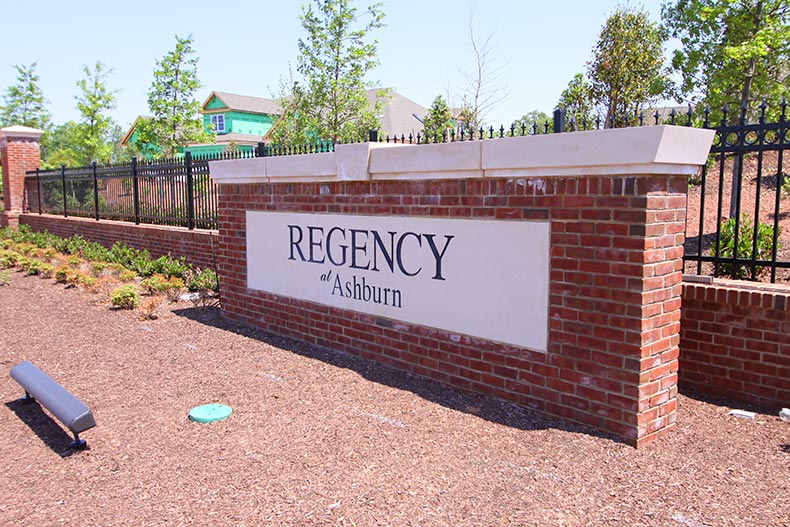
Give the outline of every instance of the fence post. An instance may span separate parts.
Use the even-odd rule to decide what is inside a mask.
[[[191,152],[187,150],[185,153],[186,179],[187,189],[187,209],[188,229],[193,230],[195,227],[194,200],[192,164],[192,156]]]
[[[139,185],[137,167],[137,158],[132,156],[131,164],[132,168],[133,186],[134,214],[135,224],[139,225],[140,221],[140,214],[139,191]]]
[[[68,217],[67,210],[67,196],[66,191],[65,168],[65,164],[61,164],[61,175],[62,185],[63,201],[63,205],[64,217]]]
[[[263,142],[258,142],[257,158],[258,157],[265,157],[265,143]]]
[[[95,220],[98,221],[99,219],[99,212],[98,193],[97,170],[97,161],[92,161],[93,180],[94,202],[94,206]]]
[[[566,109],[558,108],[554,110],[554,127],[553,129],[554,133],[561,133],[565,131],[565,125]]]
[[[39,215],[42,215],[42,204],[41,195],[42,189],[41,185],[40,180],[39,168],[36,168],[36,175],[37,195],[38,211]]]
[[[378,131],[374,129],[373,130],[369,130],[369,142],[378,142]]]

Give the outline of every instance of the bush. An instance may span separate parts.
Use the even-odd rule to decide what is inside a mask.
[[[181,279],[175,276],[168,278],[161,274],[155,274],[143,280],[140,285],[149,293],[167,293],[168,291],[180,289],[184,287],[184,281]]]
[[[19,261],[18,266],[29,275],[36,275],[40,274],[42,262],[38,260],[31,258],[25,258]]]
[[[47,278],[51,278],[53,275],[55,270],[54,266],[48,263],[40,262],[39,269],[39,273],[42,277]]]
[[[732,258],[749,259],[753,258],[754,232],[754,224],[749,216],[742,214],[739,222],[737,254],[735,246],[735,218],[731,218],[722,222],[720,230],[719,258]],[[771,258],[773,244],[774,228],[766,223],[759,223],[757,231],[756,253],[754,260],[767,260]],[[760,273],[765,269],[761,266],[755,266],[753,274],[751,265],[725,263],[721,263],[720,268],[723,274],[732,278],[756,280]],[[716,249],[715,245],[710,248],[710,255],[716,256]],[[777,246],[777,250],[781,247]]]
[[[29,255],[36,247],[35,245],[25,242],[18,242],[15,247],[15,250],[19,253],[23,255]]]
[[[119,279],[123,281],[130,281],[136,279],[138,276],[136,272],[129,270],[124,270],[119,273]]]
[[[133,285],[122,285],[111,292],[111,302],[113,306],[122,309],[133,309],[139,305],[140,301],[140,296]]]
[[[175,259],[169,256],[162,256],[152,262],[152,271],[157,274],[161,274],[167,277],[174,277],[183,278],[188,273],[191,268],[191,264],[187,263],[185,258]]]
[[[11,268],[16,266],[21,256],[17,252],[10,250],[2,250],[0,253],[0,268]]]
[[[185,280],[190,291],[212,291],[218,294],[218,280],[215,272],[207,269],[196,270],[182,257],[163,256],[153,260],[147,250],[139,250],[117,241],[110,249],[97,243],[89,241],[78,235],[67,238],[62,238],[47,232],[32,232],[28,226],[21,226],[17,229],[4,228],[0,230],[1,246],[5,250],[0,251],[0,267],[12,267],[19,264],[18,259],[23,257],[17,253],[39,255],[52,260],[58,252],[69,256],[66,261],[71,267],[78,267],[87,261],[91,262],[92,272],[98,276],[109,270],[118,274],[122,281],[131,281],[139,276],[146,277],[161,275],[167,282],[159,283],[159,279],[151,281],[152,291],[171,291],[184,287]],[[67,271],[58,267],[55,271],[56,279],[60,281],[68,281]]]
[[[219,285],[217,273],[211,269],[200,269],[192,274],[187,281],[187,287],[190,292],[209,291],[219,294]]]
[[[82,286],[90,288],[96,285],[97,281],[97,278],[91,275],[81,271],[76,270],[72,272],[69,278],[71,283],[78,286]]]
[[[66,265],[61,265],[55,269],[54,274],[55,281],[59,283],[65,283],[69,282],[69,278],[71,273],[72,273],[72,269]]]

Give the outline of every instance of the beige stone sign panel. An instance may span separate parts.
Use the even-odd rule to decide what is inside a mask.
[[[314,214],[247,211],[247,282],[250,288],[326,305],[484,338],[543,351],[547,350],[549,259],[549,223],[536,221],[507,221]]]

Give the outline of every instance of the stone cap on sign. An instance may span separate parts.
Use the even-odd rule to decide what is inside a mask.
[[[44,134],[44,131],[34,128],[18,125],[0,128],[0,140],[11,138],[16,138],[37,139]]]
[[[346,181],[502,177],[532,177],[641,174],[693,175],[706,160],[715,131],[706,129],[661,125],[647,127],[601,130],[437,144],[417,145],[382,143],[367,143],[336,145],[335,152],[210,162],[210,174],[218,184]]]

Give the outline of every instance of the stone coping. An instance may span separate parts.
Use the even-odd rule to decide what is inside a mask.
[[[16,125],[4,128],[0,128],[0,139],[15,138],[37,139],[44,134],[44,131],[26,126]]]
[[[641,174],[693,175],[706,160],[714,134],[713,130],[662,125],[646,127],[600,130],[450,143],[411,145],[384,143],[366,143],[337,145],[334,152],[210,162],[210,174],[218,184],[345,181],[396,180],[498,177],[532,177]]]

